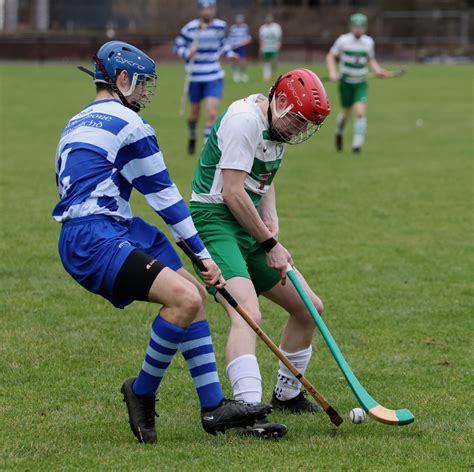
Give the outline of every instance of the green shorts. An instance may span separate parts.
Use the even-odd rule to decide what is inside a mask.
[[[222,275],[226,280],[240,276],[251,280],[258,294],[269,290],[281,281],[278,272],[268,266],[266,260],[266,253],[257,242],[235,219],[226,205],[222,204],[206,204],[193,202],[190,206],[191,215],[197,230],[213,259],[222,271]],[[208,289],[210,293],[214,294],[216,289]],[[200,275],[200,271],[195,267],[196,272]]]
[[[367,103],[368,95],[368,85],[367,81],[355,84],[351,84],[344,81],[345,80],[339,80],[339,92],[340,96],[341,104],[343,108],[350,108],[355,102]]]
[[[279,52],[277,51],[265,51],[267,52],[262,52],[262,56],[264,60],[278,60],[279,56]]]

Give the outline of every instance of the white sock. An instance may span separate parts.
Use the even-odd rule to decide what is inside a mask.
[[[281,361],[279,361],[278,379],[274,391],[276,397],[282,401],[287,401],[297,396],[300,392],[301,384]],[[300,373],[304,375],[312,354],[312,345],[301,351],[293,353],[289,353],[284,351],[280,348],[287,358],[293,363]]]
[[[341,112],[337,115],[336,122],[336,134],[340,135],[344,132],[343,131],[345,125],[345,121]]]
[[[267,63],[264,63],[263,66],[263,76],[265,80],[269,80],[271,78],[272,72],[271,64]]]
[[[356,118],[354,122],[354,133],[352,147],[355,148],[359,148],[363,145],[365,137],[365,135],[367,124],[367,120],[364,116],[363,118]]]
[[[227,365],[226,371],[233,389],[234,399],[251,403],[260,403],[262,398],[262,390],[261,377],[258,363],[256,357],[250,354],[246,354],[236,358]]]

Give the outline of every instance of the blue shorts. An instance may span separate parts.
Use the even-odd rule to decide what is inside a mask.
[[[192,103],[198,103],[202,100],[208,97],[215,97],[221,100],[223,89],[223,78],[207,82],[190,82],[189,85],[188,94],[189,98]]]
[[[246,51],[246,47],[244,46],[239,46],[241,47],[234,48],[233,51],[234,52],[238,54],[239,54],[240,58],[246,58],[247,56]]]
[[[110,217],[101,215],[95,215],[87,217],[75,218],[63,223],[59,240],[59,251],[62,263],[68,273],[80,284],[91,292],[101,295],[118,308],[123,308],[135,300],[114,296],[113,290],[116,277],[126,259],[134,249],[139,249],[154,257],[164,265],[176,271],[183,266],[177,253],[164,233],[157,228],[136,217],[124,222],[119,222]]]

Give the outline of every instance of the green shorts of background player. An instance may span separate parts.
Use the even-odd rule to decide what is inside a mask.
[[[368,97],[368,82],[366,81],[354,84],[349,83],[342,79],[339,82],[338,90],[341,104],[343,109],[349,109],[358,103],[362,104],[367,105]]]
[[[262,318],[259,302],[259,294],[280,306],[287,312],[288,317],[280,342],[281,349],[302,373],[306,371],[312,352],[311,343],[316,326],[292,283],[285,283],[288,264],[293,265],[292,257],[287,250],[277,239],[279,227],[276,205],[274,178],[281,163],[286,143],[297,144],[307,139],[317,131],[329,112],[329,104],[324,87],[318,77],[308,69],[296,69],[282,75],[271,88],[268,98],[260,94],[255,94],[232,103],[224,114],[219,117],[208,141],[201,154],[193,181],[193,192],[190,207],[192,217],[200,236],[226,280],[226,288],[250,316],[259,324]],[[262,380],[256,354],[256,334],[227,302],[218,293],[216,297],[226,310],[231,322],[226,351],[227,372],[235,399],[250,403],[259,402],[262,397]],[[300,383],[284,365],[280,362],[272,399],[273,408],[294,412],[316,412],[319,408],[304,397]],[[286,431],[286,425],[264,421],[246,429],[249,434],[267,437],[281,437]],[[314,305],[321,314],[324,304],[301,277]]]
[[[263,51],[261,54],[263,62],[263,77],[264,81],[269,81],[276,72],[278,65],[279,51]]]
[[[266,52],[262,52],[262,57],[264,61],[277,61],[279,57],[279,52],[277,51],[264,51]]]
[[[367,16],[360,14],[355,14],[350,17],[350,32],[339,36],[326,57],[326,62],[329,73],[329,80],[334,81],[339,80],[339,92],[342,108],[336,119],[336,130],[335,143],[337,151],[343,151],[343,133],[345,125],[353,109],[355,114],[352,147],[353,153],[360,153],[365,137],[367,125],[366,114],[368,83],[367,84],[369,65],[377,77],[389,77],[389,72],[381,68],[374,56],[374,40],[365,34],[367,26]],[[336,60],[339,60],[339,73],[336,67]]]

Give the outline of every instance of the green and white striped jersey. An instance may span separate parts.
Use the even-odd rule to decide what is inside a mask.
[[[341,79],[346,82],[355,84],[367,80],[368,74],[368,59],[374,57],[374,41],[370,36],[364,35],[357,39],[353,33],[347,33],[338,37],[330,51],[333,55],[339,57],[339,64]]]
[[[256,207],[263,195],[267,192],[280,165],[285,148],[284,144],[269,140],[268,121],[257,104],[266,98],[262,95],[256,94],[232,103],[228,109],[219,117],[214,126],[210,136],[200,156],[193,180],[191,203],[195,202],[220,205],[224,203],[222,196],[223,184],[222,169],[229,169],[241,170],[247,173],[244,183],[244,187]]]
[[[282,35],[282,30],[279,24],[273,22],[271,23],[262,25],[259,30],[259,36],[261,44],[261,52],[278,52],[280,48],[281,41]]]

